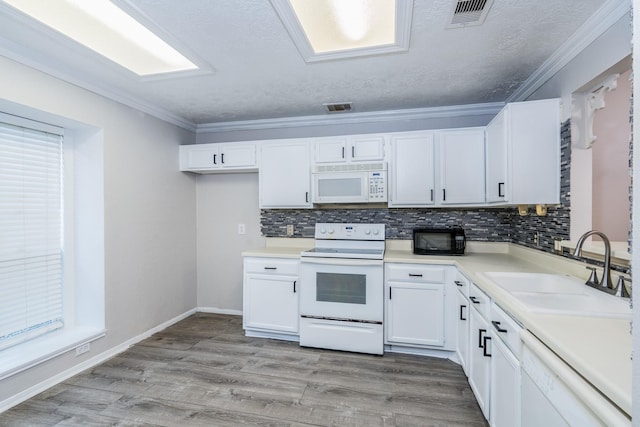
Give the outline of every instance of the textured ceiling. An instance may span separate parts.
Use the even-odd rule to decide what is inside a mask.
[[[303,116],[326,115],[322,103],[353,101],[354,111],[368,112],[504,101],[603,4],[603,0],[543,0],[529,1],[495,0],[483,25],[457,29],[444,29],[451,18],[453,0],[415,0],[409,52],[306,64],[268,0],[128,0],[129,4],[164,31],[170,38],[208,64],[211,72],[196,76],[142,81],[90,55],[81,47],[51,38],[49,32],[31,24],[27,18],[18,19],[0,10],[0,42],[4,49],[18,50],[26,58],[36,58],[54,74],[66,76],[73,75],[97,89],[113,91],[158,107],[196,124]]]

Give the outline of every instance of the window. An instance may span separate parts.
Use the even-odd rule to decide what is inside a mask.
[[[0,350],[25,341],[63,326],[63,190],[63,138],[61,133],[54,133],[0,122]]]

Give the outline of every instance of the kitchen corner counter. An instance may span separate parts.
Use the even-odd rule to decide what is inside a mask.
[[[588,273],[583,263],[521,246],[505,243],[489,243],[469,242],[466,255],[460,256],[430,256],[412,254],[410,241],[388,241],[383,262],[446,265],[455,266],[503,309],[509,313],[568,365],[630,417],[632,412],[631,394],[632,374],[632,363],[631,359],[632,341],[629,320],[616,318],[534,313],[523,309],[508,292],[501,288],[482,273],[491,272],[531,272],[555,274],[567,274],[585,280]],[[301,252],[314,246],[314,239],[284,239],[267,239],[266,247],[244,251],[242,256],[299,258]]]
[[[507,245],[507,251],[500,250],[500,244],[495,244],[493,252],[471,252],[462,256],[430,256],[414,255],[408,247],[388,248],[385,254],[384,262],[455,265],[466,276],[492,298],[494,302],[514,317],[528,330],[605,396],[629,416],[632,412],[631,388],[632,384],[632,338],[629,319],[534,313],[524,310],[515,301],[511,295],[480,273],[495,271],[508,272],[532,272],[556,274],[567,274],[584,279],[585,270],[583,263],[544,253],[515,245]]]

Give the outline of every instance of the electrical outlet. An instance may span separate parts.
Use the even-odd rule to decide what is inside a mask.
[[[247,232],[246,231],[245,224],[238,224],[238,234],[243,235]]]
[[[294,232],[294,226],[292,224],[288,224],[290,225],[287,225],[286,230],[287,236],[293,236]]]
[[[86,353],[90,351],[90,343],[86,343],[76,347],[75,351],[75,355],[78,356],[82,354]]]
[[[533,233],[533,241],[535,245],[539,245],[539,231],[538,233],[537,231]]]

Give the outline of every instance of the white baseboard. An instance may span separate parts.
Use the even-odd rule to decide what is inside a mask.
[[[208,313],[219,314],[235,315],[242,316],[242,310],[224,309],[213,307],[199,307],[195,310],[198,312]]]
[[[0,402],[0,413],[5,411],[52,387],[85,370],[96,366],[110,358],[118,354],[123,352],[133,345],[170,326],[184,319],[198,311],[197,309],[192,309],[179,315],[126,341],[76,365],[33,386]]]

